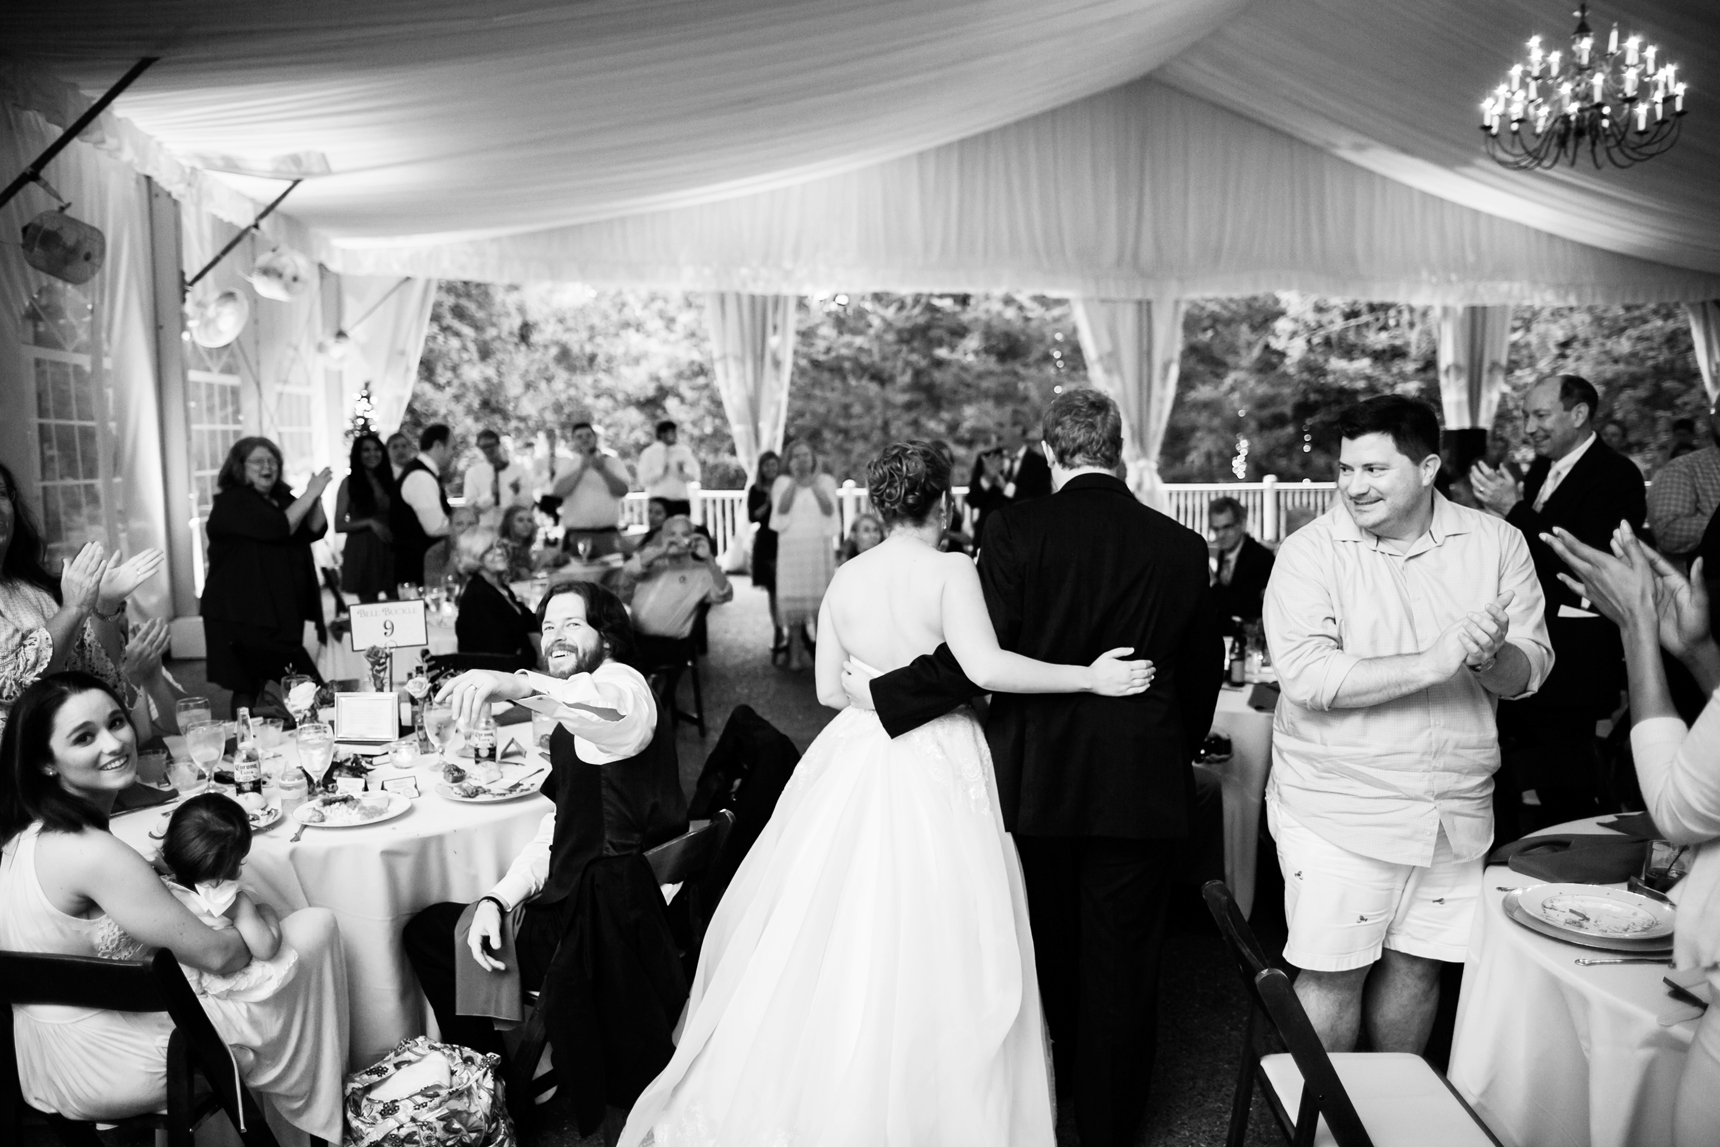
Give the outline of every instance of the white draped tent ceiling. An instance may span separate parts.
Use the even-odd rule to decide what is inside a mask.
[[[1720,3],[1638,0],[1594,13],[1602,34],[1612,21],[1659,44],[1691,85],[1683,140],[1668,154],[1630,170],[1507,173],[1481,153],[1477,105],[1535,31],[1556,42],[1573,23],[1564,0],[924,0],[873,4],[823,0],[502,0],[348,0],[344,3],[61,0],[9,13],[0,95],[63,124],[75,106],[44,75],[97,94],[140,55],[163,57],[119,101],[98,139],[152,174],[217,154],[257,163],[308,150],[326,155],[332,173],[304,183],[284,208],[316,236],[317,255],[339,271],[502,280],[557,279],[779,292],[819,289],[1011,289],[1142,299],[1285,288],[1446,304],[1687,300],[1720,297]],[[191,170],[177,189],[225,217],[236,213],[232,197]]]

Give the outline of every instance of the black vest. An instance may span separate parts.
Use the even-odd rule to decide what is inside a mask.
[[[406,501],[403,494],[395,498],[390,508],[390,524],[394,538],[393,545],[396,576],[399,581],[421,584],[424,576],[424,557],[429,548],[438,541],[425,533],[416,512]],[[416,471],[426,472],[435,480],[438,500],[444,516],[451,514],[451,508],[440,480],[434,471],[419,458],[415,458],[402,469],[396,488],[403,492],[407,478]]]
[[[546,882],[533,904],[554,905],[574,892],[587,865],[598,857],[640,852],[682,834],[687,828],[686,800],[680,784],[673,717],[661,707],[652,741],[636,756],[600,766],[585,763],[578,754],[575,736],[558,722],[550,737],[551,773],[540,790],[556,804],[556,821]]]

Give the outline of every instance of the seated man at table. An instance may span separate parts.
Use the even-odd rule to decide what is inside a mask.
[[[632,618],[639,664],[648,668],[675,663],[678,644],[692,633],[701,604],[723,604],[733,599],[734,590],[715,558],[709,538],[696,532],[689,518],[679,515],[666,519],[658,538],[635,553],[623,567],[623,576],[632,586]]]
[[[1285,878],[1286,961],[1302,970],[1295,991],[1329,1051],[1350,1051],[1364,1021],[1375,1051],[1422,1051],[1437,1011],[1440,961],[1463,961],[1492,833],[1491,782],[1500,760],[1495,714],[1497,699],[1527,696],[1538,688],[1553,664],[1540,586],[1521,532],[1498,518],[1451,503],[1433,488],[1440,467],[1438,421],[1430,406],[1412,399],[1388,395],[1356,404],[1340,414],[1339,504],[1283,542],[1264,598],[1264,623],[1283,692],[1275,714],[1266,812]]]
[[[489,1019],[457,1013],[457,981],[471,978],[457,964],[468,950],[475,968],[497,973],[517,971],[522,989],[536,989],[571,920],[582,876],[595,859],[643,851],[686,830],[686,804],[675,761],[672,722],[659,722],[655,698],[644,676],[621,659],[631,656],[631,632],[623,605],[611,592],[592,583],[574,582],[552,588],[539,607],[545,673],[469,671],[444,686],[437,697],[450,701],[456,722],[464,727],[492,701],[546,698],[559,703],[549,749],[553,771],[542,791],[557,803],[501,881],[472,907],[464,949],[457,945],[456,929],[469,907],[449,902],[424,908],[404,929],[405,950],[435,1013],[443,1038],[484,1052],[500,1052],[503,1047]],[[513,944],[517,968],[507,969],[501,960],[503,916],[514,917]]]

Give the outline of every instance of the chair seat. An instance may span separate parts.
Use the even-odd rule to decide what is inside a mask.
[[[1420,1056],[1407,1053],[1336,1053],[1329,1057],[1375,1147],[1491,1147],[1496,1143],[1440,1075]],[[1289,1053],[1263,1056],[1259,1065],[1285,1111],[1294,1118],[1300,1107],[1303,1079]],[[1333,1147],[1335,1141],[1322,1117],[1314,1141],[1317,1147]]]

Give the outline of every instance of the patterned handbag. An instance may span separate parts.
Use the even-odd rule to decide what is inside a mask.
[[[345,1084],[346,1147],[517,1147],[515,1132],[504,1101],[503,1087],[497,1069],[498,1057],[418,1036],[403,1041],[379,1062],[348,1077]]]

